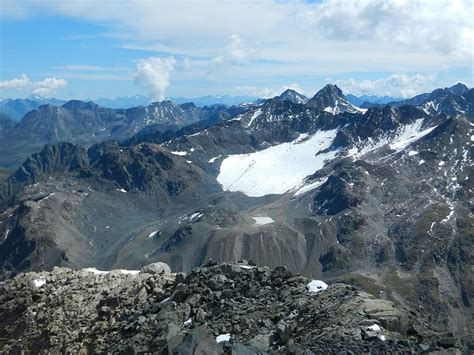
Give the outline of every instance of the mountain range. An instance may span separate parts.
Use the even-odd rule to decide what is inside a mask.
[[[367,108],[366,106],[371,105],[369,104],[382,105],[387,104],[391,102],[400,101],[403,99],[399,99],[389,96],[363,95],[358,96],[351,94],[347,94],[346,96],[347,100],[356,106],[360,107]]]
[[[139,269],[152,262],[165,262],[176,272],[190,272],[194,268],[208,263],[250,260],[257,265],[273,268],[284,265],[289,271],[324,280],[330,284],[345,283],[361,289],[379,299],[392,302],[418,320],[425,331],[449,335],[466,353],[474,348],[474,326],[473,227],[474,90],[459,84],[404,101],[361,108],[351,103],[336,85],[327,85],[309,99],[291,89],[276,97],[234,107],[216,106],[200,108],[192,104],[178,105],[168,101],[125,110],[107,109],[90,102],[70,101],[61,106],[44,105],[29,113],[18,124],[4,118],[0,123],[2,163],[20,166],[0,187],[0,275],[6,279],[21,272],[51,270],[55,267],[113,269]],[[404,329],[409,335],[418,330]]]
[[[10,99],[0,100],[0,115],[7,117],[14,121],[19,121],[29,112],[47,104],[58,106],[63,105],[66,101],[53,98],[45,98],[38,95],[32,95],[24,99]],[[179,104],[192,103],[198,107],[202,107],[215,105],[236,106],[245,103],[251,103],[258,102],[259,98],[254,96],[210,95],[192,98],[182,97],[171,97],[166,100]],[[105,108],[120,109],[126,109],[141,106],[147,106],[152,102],[148,97],[141,95],[133,96],[119,96],[115,98],[104,98],[88,99],[83,101],[92,101],[98,105]],[[347,94],[347,100],[356,106],[364,107],[371,104],[385,104],[389,102],[400,101],[392,97],[384,96],[383,97],[362,95],[358,96]],[[305,95],[297,94],[303,97]]]
[[[128,109],[110,109],[101,107],[94,103],[75,100],[71,100],[61,106],[43,105],[25,115],[21,121],[14,122],[4,117],[0,117],[0,166],[7,167],[17,167],[31,154],[40,150],[44,145],[64,141],[79,143],[86,146],[99,142],[111,139],[119,140],[129,138],[144,128],[151,125],[155,128],[163,131],[176,129],[189,124],[214,117],[218,120],[221,114],[225,115],[226,108],[222,106],[199,108],[191,103],[178,105],[170,101],[159,102]]]
[[[14,121],[19,121],[29,112],[36,109],[42,105],[46,105],[47,104],[59,106],[65,103],[65,101],[60,100],[53,98],[44,98],[38,95],[32,95],[24,99],[8,99],[0,101],[0,114]]]

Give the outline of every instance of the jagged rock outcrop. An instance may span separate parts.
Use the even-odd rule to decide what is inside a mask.
[[[459,353],[459,341],[451,335],[433,332],[389,301],[374,297],[349,285],[335,283],[325,289],[326,285],[292,273],[282,266],[272,270],[245,263],[235,264],[210,262],[186,275],[182,273],[173,274],[163,265],[145,267],[140,271],[115,270],[107,272],[90,269],[77,270],[56,268],[51,272],[21,274],[0,284],[0,346],[5,353],[118,353],[132,353],[151,352],[162,354],[178,353],[185,354],[219,353],[234,354],[288,353],[301,354],[351,352],[360,353],[440,351],[453,354]]]

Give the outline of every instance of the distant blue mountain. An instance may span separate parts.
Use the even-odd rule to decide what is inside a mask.
[[[0,102],[0,113],[8,117],[14,121],[20,121],[25,115],[27,113],[38,108],[38,107],[42,105],[49,104],[57,106],[60,106],[66,102],[64,101],[53,98],[44,98],[38,95],[33,95],[23,99],[7,99]]]
[[[238,105],[242,103],[251,103],[255,102],[259,98],[250,96],[242,96],[220,95],[209,95],[195,98],[175,97],[168,98],[172,101],[178,104],[189,102],[193,102],[196,106],[201,107],[215,105],[219,105],[234,106]]]
[[[233,106],[248,102],[254,102],[258,99],[256,97],[246,96],[216,95],[209,95],[195,98],[181,97],[169,97],[167,99],[175,103],[180,104],[192,102],[197,106],[200,107],[216,105],[220,105]],[[112,99],[104,98],[92,99],[92,101],[103,107],[112,108],[130,108],[140,106],[146,106],[152,102],[148,97],[141,95],[137,95],[135,96],[122,96]]]
[[[148,97],[141,95],[137,95],[133,96],[119,96],[113,99],[106,98],[89,99],[85,101],[92,101],[100,106],[108,108],[118,109],[122,108],[124,109],[141,106],[145,106],[150,105],[151,101]]]
[[[351,94],[347,94],[346,99],[354,105],[361,107],[365,103],[375,104],[379,105],[388,104],[386,103],[402,100],[400,99],[388,96],[384,96],[366,95],[356,96]]]

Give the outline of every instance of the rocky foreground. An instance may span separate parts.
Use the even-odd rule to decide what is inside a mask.
[[[392,352],[461,353],[457,339],[449,334],[440,334],[430,330],[428,325],[422,324],[410,314],[387,300],[378,299],[349,285],[337,283],[329,286],[292,273],[282,266],[272,270],[243,263],[237,264],[209,262],[187,274],[170,272],[169,266],[162,263],[151,264],[138,271],[117,270],[106,272],[93,269],[75,270],[56,267],[52,272],[24,273],[0,284],[0,348],[2,353],[127,353],[150,352],[162,354],[234,354],[283,353],[287,354]]]

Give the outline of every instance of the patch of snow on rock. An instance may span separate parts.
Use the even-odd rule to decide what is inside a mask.
[[[151,232],[148,236],[149,239],[150,237],[150,239],[155,237],[159,232],[159,230]]]
[[[274,220],[272,218],[268,217],[251,217],[255,220],[255,224],[260,225],[264,225],[269,224],[274,222]]]
[[[390,149],[400,151],[404,149],[414,142],[426,135],[430,133],[436,126],[424,130],[420,130],[424,119],[417,119],[414,123],[403,126],[398,136],[392,141],[390,145]]]
[[[398,152],[403,150],[416,141],[428,134],[437,127],[435,126],[421,131],[421,127],[423,123],[423,119],[419,119],[411,124],[400,126],[395,136],[396,137],[383,137],[377,141],[369,137],[366,143],[359,147],[350,149],[347,154],[352,157],[357,158],[382,147],[388,144],[390,149]]]
[[[231,334],[229,333],[225,333],[227,334],[221,334],[216,337],[216,342],[218,343],[222,342],[226,342],[230,341]]]
[[[247,265],[245,265],[239,264],[239,267],[245,269],[251,269],[255,268],[255,266]]]
[[[203,215],[202,213],[198,212],[191,214],[188,218],[189,221],[191,222],[198,221]]]
[[[171,151],[171,155],[172,154],[180,156],[186,156],[187,154],[187,152],[185,151]]]
[[[311,191],[325,183],[327,180],[327,178],[324,179],[315,181],[311,183],[303,185],[300,187],[298,187],[294,195],[295,196],[299,196],[307,192]]]
[[[312,280],[309,284],[308,282],[307,288],[310,293],[318,293],[318,292],[326,290],[328,286],[326,283],[320,280]]]
[[[292,142],[280,144],[254,153],[230,155],[222,162],[217,180],[226,191],[240,191],[249,196],[256,197],[272,194],[282,194],[302,184],[304,178],[322,168],[326,162],[335,158],[338,151],[320,152],[330,147],[337,133],[337,129],[325,131],[320,131],[304,140],[298,139]]]
[[[367,326],[367,330],[374,331],[381,331],[381,327],[379,325],[375,324],[372,325],[368,327]]]
[[[214,157],[208,160],[210,161],[207,162],[211,163],[215,163],[214,162],[221,157],[221,155]]]
[[[250,120],[248,124],[248,126],[251,126],[254,120],[262,114],[262,110],[261,109],[257,109],[259,110],[255,111]]]
[[[36,288],[42,287],[42,286],[46,284],[46,280],[45,277],[41,277],[37,279],[35,279],[34,278],[33,283]]]
[[[86,268],[84,269],[83,270],[83,271],[92,273],[96,275],[102,275],[107,274],[110,272],[108,271],[102,271],[95,268]]]

